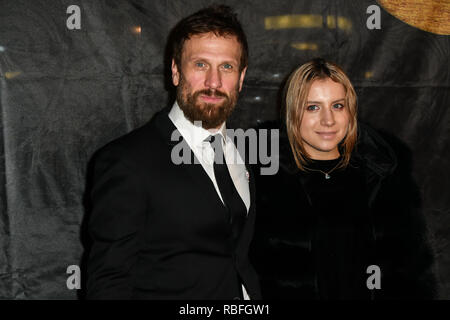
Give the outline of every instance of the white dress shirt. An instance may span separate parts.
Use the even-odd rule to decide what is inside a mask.
[[[226,135],[226,127],[224,122],[219,129],[206,130],[199,125],[195,125],[185,117],[176,101],[168,115],[170,119],[195,155],[213,183],[219,198],[223,201],[214,173],[214,151],[210,143],[204,140],[211,136],[218,133],[223,137],[222,141],[225,160],[227,164],[229,172],[236,189],[244,203],[247,209],[247,215],[250,205],[249,176],[244,163],[231,138]],[[243,285],[244,300],[250,300],[244,286]]]

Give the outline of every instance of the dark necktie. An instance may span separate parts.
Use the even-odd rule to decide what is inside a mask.
[[[234,246],[236,246],[238,240],[245,222],[247,214],[247,210],[245,205],[235,187],[229,172],[224,156],[222,145],[222,138],[220,134],[216,134],[218,135],[212,136],[208,139],[215,153],[214,162],[214,173],[221,196],[229,214],[229,219],[231,226],[231,236]]]

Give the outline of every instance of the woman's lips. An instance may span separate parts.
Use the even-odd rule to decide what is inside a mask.
[[[330,140],[335,138],[337,132],[335,131],[333,132],[316,132],[321,138],[326,140]]]

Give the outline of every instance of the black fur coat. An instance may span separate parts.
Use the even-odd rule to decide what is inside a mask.
[[[411,178],[408,160],[400,150],[407,150],[399,144],[393,148],[380,135],[368,126],[360,124],[357,144],[351,162],[361,167],[364,173],[372,235],[374,242],[371,254],[381,270],[381,288],[368,291],[368,299],[433,299],[435,285],[430,269],[433,260],[426,240],[424,219],[420,215],[420,196]],[[277,175],[267,176],[257,176],[257,215],[254,239],[250,253],[252,261],[261,279],[263,299],[320,299],[315,273],[313,259],[311,224],[300,213],[308,208],[308,198],[298,178],[299,171],[295,164],[286,136],[282,134],[280,138],[280,167]]]

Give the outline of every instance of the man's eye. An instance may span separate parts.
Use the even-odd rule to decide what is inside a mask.
[[[230,70],[234,67],[233,66],[229,64],[225,64],[223,65],[224,69]]]
[[[320,108],[316,105],[310,105],[305,108],[309,111],[314,111],[319,109]]]
[[[205,63],[201,62],[198,62],[194,65],[197,65],[195,66],[201,68],[205,67]]]
[[[336,104],[335,105],[334,103],[333,108],[338,109],[343,109],[344,107],[344,105],[340,103]]]

